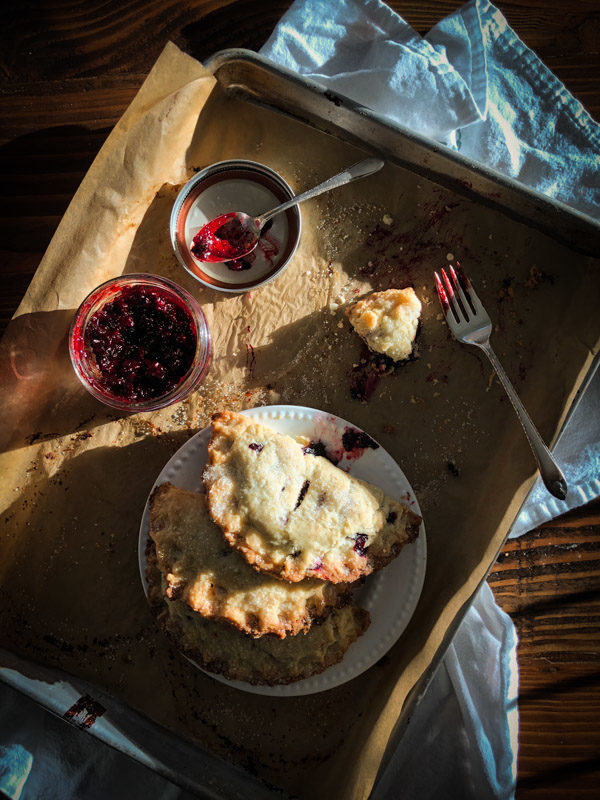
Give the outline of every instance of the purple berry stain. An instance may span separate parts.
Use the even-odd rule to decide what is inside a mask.
[[[358,460],[363,454],[366,449],[378,449],[379,445],[367,434],[355,428],[347,427],[342,436],[342,445],[345,452],[345,456],[347,460]]]
[[[368,448],[374,449],[378,449],[379,445],[367,434],[357,429],[353,428],[347,427],[342,437],[342,443],[346,452],[350,452],[357,449],[364,450]]]
[[[258,453],[260,453],[262,450],[264,446],[261,444],[254,442],[253,442],[248,445],[250,449]]]
[[[302,448],[305,455],[310,455],[323,457],[330,461],[335,467],[339,462],[341,456],[336,458],[336,456],[327,450],[325,443],[320,440],[311,440],[308,445],[307,445]]]
[[[367,546],[368,537],[365,533],[358,533],[354,535],[354,544],[353,548],[359,555],[364,557],[367,555],[368,545]]]

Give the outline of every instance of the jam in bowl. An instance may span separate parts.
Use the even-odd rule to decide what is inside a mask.
[[[113,407],[130,411],[149,411],[161,408],[183,399],[198,385],[205,375],[210,361],[211,340],[205,317],[198,303],[187,291],[168,279],[146,274],[133,274],[115,278],[99,286],[83,301],[74,318],[69,337],[70,356],[75,372],[88,391],[99,400]]]
[[[188,273],[201,283],[221,292],[239,293],[259,288],[279,276],[290,262],[299,244],[301,228],[300,208],[295,205],[268,221],[262,229],[255,249],[240,257],[235,254],[245,250],[239,239],[240,231],[230,224],[237,210],[255,217],[293,198],[294,191],[280,175],[268,166],[244,159],[235,159],[216,163],[197,172],[181,189],[174,204],[170,220],[171,243],[178,261]],[[217,245],[218,258],[210,258]],[[222,239],[219,234],[219,228],[226,236]],[[230,245],[230,253],[225,252]]]

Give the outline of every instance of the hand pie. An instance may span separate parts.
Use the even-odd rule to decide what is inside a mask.
[[[222,529],[227,541],[241,552],[245,559],[257,569],[293,582],[313,577],[334,582],[351,582],[384,566],[397,556],[403,546],[417,537],[421,520],[405,505],[385,495],[381,489],[353,477],[330,463],[326,458],[307,452],[292,438],[278,433],[246,416],[222,411],[213,417],[213,428],[208,447],[208,461],[203,474],[209,512],[214,522]]]
[[[308,630],[314,620],[320,620],[327,616],[334,606],[341,606],[351,601],[348,587],[342,584],[334,585],[314,579],[292,584],[253,570],[239,553],[228,545],[221,531],[210,519],[203,494],[180,489],[167,482],[154,491],[150,500],[150,535],[155,545],[158,566],[164,577],[166,598],[178,600],[203,617],[223,620],[251,635],[275,634],[281,638]]]
[[[253,684],[287,684],[319,673],[341,660],[349,646],[365,631],[369,624],[369,612],[354,606],[348,606],[335,610],[320,624],[314,624],[305,635],[289,636],[283,639],[272,636],[253,638],[225,623],[203,617],[180,600],[170,600],[166,598],[167,581],[158,568],[154,544],[149,549],[147,561],[147,575],[149,586],[148,598],[159,625],[176,647],[200,666],[208,671],[221,674],[228,679],[240,680]]]

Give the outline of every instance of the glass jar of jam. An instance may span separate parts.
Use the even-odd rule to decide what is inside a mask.
[[[146,274],[131,274],[110,280],[96,288],[81,304],[72,322],[69,340],[70,355],[75,372],[87,390],[100,401],[115,408],[130,411],[152,411],[180,401],[199,385],[208,370],[211,352],[211,339],[205,317],[197,301],[185,290],[169,279]]]

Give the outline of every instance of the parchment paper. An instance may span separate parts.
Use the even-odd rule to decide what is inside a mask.
[[[544,438],[551,441],[599,342],[599,265],[518,224],[396,167],[302,206],[302,243],[288,269],[267,287],[233,297],[205,289],[179,267],[169,243],[168,218],[178,188],[196,169],[225,158],[251,158],[273,167],[300,192],[363,156],[359,150],[293,120],[226,97],[200,64],[169,45],[102,149],[73,200],[1,345],[2,443],[0,495],[4,522],[0,543],[0,644],[21,655],[95,682],[159,724],[245,768],[270,785],[304,798],[366,798],[407,693],[431,663],[464,606],[492,563],[533,477],[534,463],[510,404],[478,352],[454,342],[443,322],[432,284],[432,270],[458,258],[471,276],[495,324],[495,347]],[[417,492],[427,528],[428,568],[422,599],[405,635],[375,667],[350,683],[325,693],[299,698],[268,699],[223,686],[190,665],[160,635],[146,606],[136,565],[138,528],[147,494],[162,466],[184,441],[209,423],[211,412],[277,402],[306,405],[334,412],[368,431],[397,459]],[[138,270],[172,277],[201,301],[213,336],[214,359],[204,386],[187,400],[155,414],[120,415],[94,401],[79,384],[68,361],[67,336],[73,313],[86,294],[109,277]],[[418,358],[380,380],[368,402],[351,397],[350,385],[364,389],[369,363],[343,312],[348,303],[372,289],[413,285],[424,304]]]

